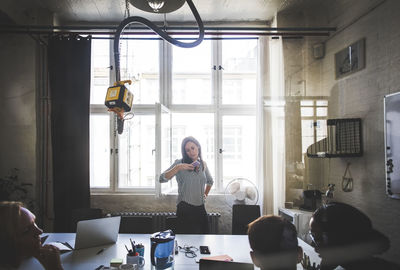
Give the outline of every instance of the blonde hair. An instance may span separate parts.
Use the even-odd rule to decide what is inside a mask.
[[[9,266],[14,266],[14,267],[18,265],[18,256],[16,244],[16,240],[18,233],[18,227],[19,221],[21,214],[21,208],[24,205],[20,202],[8,201],[0,202],[0,220],[3,222],[0,222],[0,265]]]

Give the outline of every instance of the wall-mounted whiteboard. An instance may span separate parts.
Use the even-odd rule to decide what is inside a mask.
[[[400,92],[391,94],[384,97],[384,107],[385,127],[384,131],[385,135],[385,149],[386,181],[386,192],[391,198],[400,199]]]

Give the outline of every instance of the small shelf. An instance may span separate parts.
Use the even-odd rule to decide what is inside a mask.
[[[311,145],[307,149],[307,156],[311,158],[322,158],[345,157],[358,157],[363,155],[361,120],[360,118],[349,118],[347,119],[327,119],[327,137]]]

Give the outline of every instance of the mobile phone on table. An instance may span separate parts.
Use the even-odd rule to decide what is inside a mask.
[[[203,254],[210,254],[210,251],[208,246],[200,246],[200,253]]]

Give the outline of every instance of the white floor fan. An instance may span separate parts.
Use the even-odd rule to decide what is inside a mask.
[[[235,204],[248,205],[253,205],[257,204],[259,198],[259,194],[258,190],[255,185],[249,180],[245,178],[236,178],[231,180],[226,187],[224,192],[225,196],[226,203],[231,206]]]

